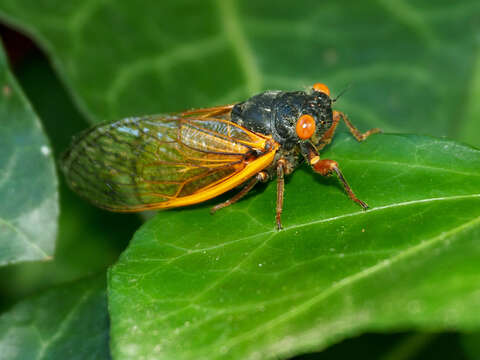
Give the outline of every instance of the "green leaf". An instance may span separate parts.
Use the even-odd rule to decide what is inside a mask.
[[[410,2],[385,0],[367,3],[355,0],[329,1],[227,0],[205,1],[185,0],[143,1],[141,6],[131,1],[69,1],[51,0],[36,2],[25,0],[0,0],[0,17],[31,34],[47,52],[84,113],[93,121],[118,119],[126,116],[168,112],[238,101],[264,89],[300,89],[319,81],[326,82],[336,95],[349,84],[354,84],[338,104],[339,108],[350,114],[360,127],[381,127],[385,130],[455,136],[480,145],[480,132],[469,132],[478,122],[477,100],[479,87],[472,83],[472,78],[478,78],[478,38],[480,23],[475,19],[480,10],[480,2],[476,0]]]
[[[21,263],[16,266],[7,266],[0,269],[0,310],[5,306],[35,292],[58,284],[72,281],[105,270],[107,266],[113,263],[124,249],[141,222],[138,216],[112,213],[95,208],[69,190],[60,177],[59,195],[61,212],[58,219],[58,234],[55,249],[55,258],[51,261]],[[16,67],[16,77],[42,120],[42,124],[49,136],[53,154],[59,156],[71,142],[72,136],[85,128],[86,124],[76,111],[46,60],[35,58],[26,60]],[[59,119],[68,119],[68,121],[59,122]]]
[[[0,169],[0,265],[9,264],[24,261],[49,259],[53,253],[57,229],[58,201],[57,182],[51,148],[38,119],[9,70],[3,49],[0,49],[0,134],[1,138]]]
[[[108,320],[104,276],[94,278],[52,289],[15,305],[10,311],[0,316],[0,346],[1,358],[13,360],[34,359],[109,359],[108,340]]]
[[[336,179],[320,178],[307,169],[298,171],[289,177],[286,187],[283,221],[285,229],[279,232],[274,227],[275,184],[271,184],[246,199],[211,216],[207,206],[160,213],[140,229],[109,275],[109,306],[112,322],[112,351],[117,359],[148,357],[186,359],[269,359],[322,349],[338,340],[360,332],[412,328],[434,330],[449,329],[467,330],[480,327],[480,272],[480,151],[448,140],[409,135],[376,135],[359,144],[349,135],[341,134],[324,154],[325,158],[337,159],[354,191],[372,207],[365,212],[347,198]]]

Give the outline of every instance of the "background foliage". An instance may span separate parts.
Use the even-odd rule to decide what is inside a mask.
[[[333,181],[317,179],[304,168],[293,175],[287,185],[285,223],[293,230],[278,235],[253,257],[249,256],[265,239],[272,227],[273,186],[264,187],[232,209],[210,218],[205,205],[191,210],[161,213],[141,229],[109,277],[113,356],[120,359],[143,353],[198,355],[222,348],[208,338],[227,344],[230,332],[246,335],[255,322],[269,324],[269,316],[295,308],[303,290],[316,291],[343,288],[320,306],[294,322],[278,324],[251,343],[237,347],[234,354],[241,357],[291,355],[322,348],[364,331],[421,331],[417,333],[363,336],[310,356],[325,358],[352,355],[372,358],[372,346],[377,358],[447,357],[452,349],[465,358],[479,358],[475,333],[432,335],[428,331],[474,331],[480,322],[474,315],[478,305],[478,152],[452,142],[427,138],[384,135],[360,145],[341,135],[325,155],[339,160],[356,191],[377,211],[360,215]],[[322,80],[337,94],[351,83],[349,90],[338,102],[338,108],[349,114],[359,128],[380,127],[387,131],[445,136],[474,145],[480,145],[480,63],[478,59],[480,31],[480,6],[476,0],[448,1],[250,1],[144,1],[141,5],[127,1],[54,1],[0,0],[0,18],[7,24],[31,36],[44,51],[53,68],[35,54],[14,65],[16,76],[40,117],[56,158],[66,147],[71,136],[92,122],[238,101],[265,88],[298,89]],[[18,324],[30,323],[44,341],[29,342],[27,351],[39,358],[77,351],[95,358],[106,358],[105,323],[94,325],[105,332],[89,344],[77,340],[86,338],[80,328],[106,311],[103,282],[85,276],[96,273],[105,278],[105,268],[114,261],[141,222],[136,216],[125,217],[96,210],[69,192],[60,179],[60,213],[54,261],[5,266],[0,270],[3,309],[0,325],[9,336],[1,338],[0,347],[13,349],[31,334]],[[196,290],[233,270],[238,279],[214,292],[193,312],[185,312],[178,301],[164,302],[166,297]],[[282,278],[289,287],[296,281],[303,288],[290,288],[292,298],[261,311],[257,302],[275,299],[283,288],[272,280],[272,273],[287,273],[292,264],[303,264],[309,258],[326,257]],[[146,329],[175,335],[174,330],[194,326],[200,318],[220,315],[224,320],[209,322],[202,338],[193,330],[182,331],[182,353],[178,343],[162,344],[152,335],[137,341]],[[69,288],[82,303],[65,299],[63,318],[32,312],[46,299],[60,299]],[[251,240],[223,251],[222,241],[231,228],[244,233],[230,232],[231,242],[252,235]],[[0,120],[1,137],[12,139],[5,131],[21,131],[8,115]],[[256,312],[241,320],[241,313],[221,315],[229,305],[239,309],[254,307]],[[194,252],[177,266],[164,267],[161,262]],[[51,171],[37,178],[47,186],[57,186]],[[346,281],[367,271],[366,280],[345,288]],[[45,226],[36,225],[35,241],[49,235]],[[164,323],[161,316],[174,308],[181,314]],[[254,217],[241,230],[237,222],[247,214]],[[0,215],[16,203],[2,201]],[[218,247],[204,257],[197,249]],[[23,154],[32,146],[14,142]],[[384,267],[383,273],[371,277],[369,270]],[[0,247],[13,241],[10,236],[0,238]],[[17,178],[16,182],[22,192],[30,188]],[[196,338],[195,347],[186,346],[189,336]],[[17,200],[25,214],[29,202]],[[431,203],[424,200],[432,198],[452,198]],[[402,266],[387,262],[400,257]],[[42,295],[25,296],[52,287]],[[409,207],[395,205],[418,200]],[[81,283],[71,285],[69,281],[84,278]],[[302,226],[318,219],[318,225]],[[50,328],[38,327],[48,321]],[[95,346],[97,351],[81,352]],[[330,224],[322,220],[338,218]]]
[[[2,51],[0,57],[0,79],[2,86],[2,93],[0,99],[0,116],[3,120],[0,124],[0,129],[2,136],[2,150],[0,154],[0,196],[2,200],[2,207],[0,211],[0,266],[30,260],[49,260],[53,254],[57,225],[58,208],[57,181],[54,170],[52,151],[38,119],[18,86],[15,80],[7,69],[7,61]],[[37,232],[41,226],[43,231]]]

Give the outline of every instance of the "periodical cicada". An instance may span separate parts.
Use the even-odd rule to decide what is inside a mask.
[[[128,118],[115,122],[96,126],[80,135],[65,154],[62,160],[62,167],[68,183],[72,189],[98,207],[117,212],[131,212],[178,207],[200,203],[242,185],[242,189],[230,199],[211,208],[214,212],[239,200],[258,183],[277,177],[277,195],[276,218],[277,226],[280,230],[284,188],[284,175],[290,174],[305,160],[317,174],[323,175],[336,174],[350,198],[365,209],[366,204],[355,196],[334,160],[320,159],[319,151],[331,142],[338,123],[342,118],[356,140],[362,141],[380,129],[373,129],[361,134],[351,123],[346,115],[331,108],[336,99],[331,99],[329,89],[323,84],[317,83],[308,91],[285,92],[281,91],[267,91],[254,96],[243,102],[235,104],[188,111],[176,114]]]

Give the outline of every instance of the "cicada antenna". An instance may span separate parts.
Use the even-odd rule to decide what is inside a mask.
[[[333,104],[335,102],[342,96],[352,87],[352,83],[350,83],[341,91],[340,92],[334,99],[332,99]]]

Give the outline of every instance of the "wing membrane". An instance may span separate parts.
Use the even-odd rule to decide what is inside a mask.
[[[114,123],[97,126],[85,133],[76,140],[64,157],[62,167],[70,186],[78,193],[98,206],[115,211],[139,211],[149,209],[164,208],[188,205],[203,201],[218,195],[240,184],[270,164],[278,147],[277,145],[268,147],[266,142],[273,143],[267,137],[249,131],[229,121],[229,109],[223,112],[214,107],[215,112],[195,113],[186,113],[175,116],[163,115],[148,117],[124,119]]]

